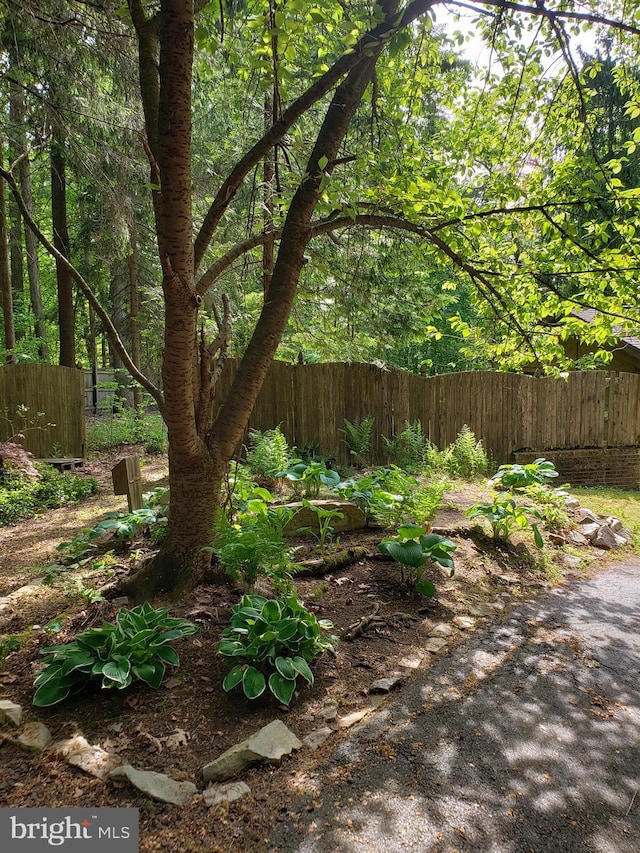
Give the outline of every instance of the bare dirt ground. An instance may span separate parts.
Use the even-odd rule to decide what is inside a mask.
[[[372,682],[401,669],[400,662],[420,663],[422,669],[464,640],[474,625],[505,612],[513,603],[530,598],[548,586],[555,570],[550,548],[544,565],[523,543],[500,547],[471,525],[463,510],[488,492],[484,486],[457,485],[447,495],[434,524],[457,543],[455,578],[443,571],[433,572],[438,596],[428,601],[400,582],[397,566],[376,554],[381,531],[367,530],[342,535],[341,545],[365,545],[372,556],[326,577],[296,579],[297,594],[319,618],[330,619],[341,641],[335,654],[327,654],[314,664],[315,685],[300,690],[289,711],[266,697],[249,704],[237,690],[225,695],[220,687],[228,666],[215,652],[219,637],[243,590],[226,585],[204,585],[179,603],[165,602],[172,614],[196,621],[200,631],[176,645],[182,661],[156,693],[140,683],[122,691],[87,691],[47,710],[31,707],[33,679],[40,665],[38,649],[70,640],[75,633],[114,617],[118,608],[108,601],[90,604],[56,585],[51,589],[40,584],[42,574],[33,568],[55,558],[57,544],[100,519],[105,511],[126,508],[126,500],[112,496],[110,469],[127,451],[87,464],[85,470],[98,478],[101,492],[81,505],[47,512],[44,516],[0,529],[0,637],[18,637],[20,648],[3,658],[0,644],[0,697],[22,704],[26,722],[42,720],[57,741],[80,731],[89,741],[119,754],[138,768],[166,773],[175,779],[194,781],[202,792],[201,766],[277,717],[301,739],[312,731],[374,706],[382,699],[371,692]],[[200,792],[187,807],[180,808],[147,799],[126,783],[104,782],[73,768],[51,754],[28,754],[2,738],[14,733],[6,729],[0,732],[0,801],[5,806],[115,806],[140,808],[140,851],[241,851],[251,853],[266,850],[268,832],[275,822],[292,819],[290,805],[295,795],[304,789],[310,773],[336,746],[343,733],[339,729],[316,751],[304,748],[277,767],[254,768],[243,777],[253,793],[236,803],[208,808]],[[142,468],[144,491],[151,490],[166,477],[166,458],[148,458]],[[435,627],[446,625],[447,647],[432,654],[424,649]],[[375,612],[379,617],[352,640],[343,639],[348,629]],[[63,614],[63,631],[53,635],[46,624]],[[117,570],[128,571],[133,562],[124,554]]]

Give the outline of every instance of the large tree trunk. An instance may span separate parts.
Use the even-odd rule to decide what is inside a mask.
[[[4,181],[0,181],[0,294],[2,303],[4,338],[5,349],[7,350],[6,363],[15,363],[15,338],[13,304],[9,258],[8,233],[6,214],[5,192]],[[0,138],[0,167],[2,164],[2,142]]]
[[[67,220],[66,191],[66,162],[63,138],[59,129],[55,124],[50,150],[51,176],[51,199],[52,223],[55,248],[67,258],[71,257]],[[56,269],[58,304],[59,339],[60,343],[59,365],[69,367],[75,367],[75,315],[73,297],[72,277],[68,268],[56,259]]]
[[[162,590],[180,594],[201,581],[210,559],[202,547],[212,544],[214,521],[226,467],[242,435],[286,325],[291,310],[311,233],[310,224],[316,207],[323,175],[332,173],[333,163],[372,75],[382,44],[374,46],[360,59],[334,93],[301,182],[289,208],[261,315],[230,391],[210,430],[203,429],[202,404],[208,402],[207,375],[196,362],[196,328],[199,299],[194,290],[194,254],[191,236],[191,69],[193,42],[193,18],[191,4],[180,0],[162,0],[160,31],[160,95],[157,127],[158,149],[153,150],[153,132],[148,137],[153,182],[161,188],[153,193],[158,244],[164,272],[165,328],[163,368],[164,408],[170,447],[170,504],[168,534],[157,556],[122,589],[140,600]],[[138,34],[146,32],[140,24]]]

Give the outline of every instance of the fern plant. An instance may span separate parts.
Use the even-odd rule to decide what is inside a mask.
[[[446,467],[449,474],[471,480],[486,474],[488,467],[488,458],[481,441],[477,440],[473,431],[465,424],[458,434],[455,441],[445,450],[445,457]]]
[[[288,467],[290,458],[290,450],[286,438],[278,426],[273,429],[264,431],[250,430],[248,441],[248,448],[246,456],[246,463],[255,477],[264,484],[272,484],[278,477],[280,472]]]
[[[365,467],[370,461],[372,430],[374,421],[373,417],[368,417],[352,422],[345,418],[344,421],[344,429],[340,431],[344,434],[344,440],[355,465],[358,467]]]

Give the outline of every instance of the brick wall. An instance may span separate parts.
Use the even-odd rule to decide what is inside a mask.
[[[640,447],[622,447],[620,448],[606,448],[563,450],[531,452],[518,452],[514,454],[514,462],[521,464],[526,464],[539,457],[543,457],[553,462],[559,473],[556,484],[568,483],[573,486],[604,486],[634,489],[640,488]]]

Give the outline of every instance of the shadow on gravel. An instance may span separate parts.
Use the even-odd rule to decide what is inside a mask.
[[[591,580],[561,589],[519,608],[501,622],[489,625],[420,675],[380,712],[343,742],[271,836],[270,850],[301,853],[354,853],[362,851],[441,853],[538,853],[543,850],[566,853],[638,853],[640,841],[640,561],[634,559]]]

